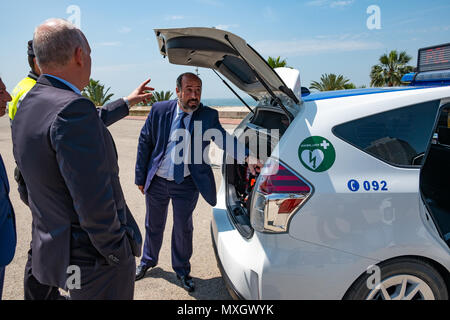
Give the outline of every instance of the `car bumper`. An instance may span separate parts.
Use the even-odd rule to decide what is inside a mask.
[[[226,286],[227,289],[231,297],[235,300],[245,300],[244,298],[234,286],[232,281],[231,280],[228,276],[225,270],[219,257],[216,244],[212,225],[211,226],[211,236],[213,241],[213,247],[217,263],[219,269]]]
[[[214,217],[211,226],[212,239],[218,265],[230,295],[235,299],[240,299],[255,300],[260,299],[258,278],[260,273],[260,266],[265,259],[261,257],[257,258],[256,254],[263,252],[262,248],[257,246],[257,243],[254,241],[255,237],[249,240],[243,238],[229,220],[226,210],[214,208],[213,213]],[[248,255],[251,251],[256,255]]]
[[[278,300],[303,299],[340,300],[354,281],[376,261],[337,250],[294,239],[288,234],[264,234],[256,232],[251,239],[244,239],[230,221],[226,209],[215,207],[213,211],[213,218],[211,226],[212,240],[219,267],[228,290],[233,298],[237,299],[258,300]]]

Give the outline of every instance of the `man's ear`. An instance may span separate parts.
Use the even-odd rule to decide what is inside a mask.
[[[79,48],[76,48],[74,58],[77,65],[82,66],[84,65],[84,52],[81,47],[77,47]]]
[[[37,62],[36,58],[33,58],[34,66],[35,72],[40,75],[42,73],[37,63]]]

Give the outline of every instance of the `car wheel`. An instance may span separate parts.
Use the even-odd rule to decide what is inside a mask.
[[[373,273],[365,273],[353,284],[344,297],[345,300],[448,300],[448,292],[445,282],[440,274],[431,266],[427,263],[421,260],[412,258],[400,258],[379,264],[379,282],[372,285],[371,281],[373,277]]]

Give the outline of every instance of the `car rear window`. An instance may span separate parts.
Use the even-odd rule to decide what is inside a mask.
[[[439,107],[440,101],[437,100],[401,108],[373,115],[346,123],[335,127],[333,131],[335,135],[347,142],[381,160],[396,166],[414,167],[422,163],[417,160],[422,158],[426,150],[431,138]]]

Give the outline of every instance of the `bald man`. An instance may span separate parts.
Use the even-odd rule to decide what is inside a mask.
[[[118,157],[113,139],[107,127],[128,115],[130,106],[151,98],[147,81],[126,98],[118,100],[102,108],[99,115],[94,104],[80,93],[89,82],[91,71],[91,49],[83,33],[69,22],[59,19],[50,19],[36,29],[33,42],[37,63],[42,73],[33,89],[27,94],[16,114],[12,127],[14,156],[27,187],[29,203],[33,217],[32,240],[32,274],[43,285],[62,288],[69,291],[71,299],[78,300],[134,299],[135,256],[139,256],[142,242],[140,232],[126,204],[119,180]]]

